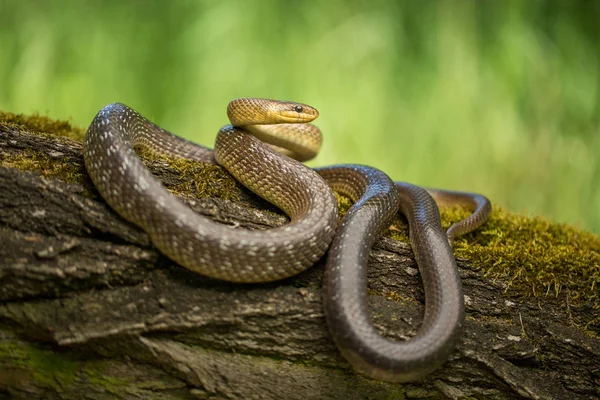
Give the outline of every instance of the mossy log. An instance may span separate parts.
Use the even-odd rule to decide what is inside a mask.
[[[401,385],[377,382],[356,375],[342,358],[329,337],[321,306],[322,261],[297,277],[276,283],[251,285],[230,284],[198,276],[172,263],[153,248],[146,234],[117,216],[101,199],[86,175],[81,154],[81,142],[65,136],[81,136],[81,131],[61,122],[0,112],[0,398],[31,399],[395,399],[415,398],[488,399],[591,399],[600,397],[600,342],[599,301],[600,239],[592,234],[539,219],[522,217],[497,208],[487,226],[455,243],[464,289],[467,315],[463,338],[447,364],[421,382]],[[219,167],[155,158],[146,160],[150,169],[171,190],[200,214],[227,224],[261,230],[286,223],[285,217],[238,185]],[[404,242],[406,229],[401,219],[373,249],[369,265],[370,307],[374,323],[387,336],[400,340],[410,337],[419,328],[424,302],[420,277],[409,245]],[[445,224],[464,211],[444,210]]]

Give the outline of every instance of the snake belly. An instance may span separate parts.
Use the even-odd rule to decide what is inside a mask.
[[[426,190],[409,184],[392,182],[386,174],[372,167],[356,165],[339,165],[311,170],[296,161],[277,153],[283,143],[276,131],[277,125],[258,133],[252,123],[258,112],[246,109],[241,116],[231,116],[237,109],[227,110],[232,123],[243,127],[225,126],[219,131],[214,151],[182,139],[158,127],[125,105],[115,103],[102,108],[89,127],[84,146],[85,163],[94,184],[106,202],[122,216],[145,230],[157,248],[184,267],[204,275],[235,282],[266,282],[294,275],[314,264],[329,248],[324,279],[323,300],[325,314],[331,334],[341,353],[358,372],[374,379],[396,382],[406,382],[422,378],[445,362],[458,340],[464,317],[462,290],[454,257],[449,244],[454,237],[475,229],[486,221],[490,211],[489,201],[482,196],[430,189],[436,199],[467,204],[476,208],[472,216],[452,226],[447,235],[442,229],[437,205]],[[290,215],[291,223],[283,227],[264,231],[233,230],[196,214],[165,190],[143,165],[134,152],[135,145],[142,145],[164,154],[223,165],[243,184]],[[384,229],[389,226],[400,208],[409,221],[412,248],[422,276],[426,300],[424,320],[415,337],[403,342],[391,340],[380,335],[369,318],[366,273],[369,251]],[[330,187],[355,201],[336,231],[337,205]],[[297,150],[293,144],[291,153],[301,160],[309,158],[313,151]],[[306,148],[302,142],[307,135],[291,134],[299,148]],[[277,137],[267,147],[250,132],[262,138]],[[236,107],[244,106],[263,99],[241,99]]]

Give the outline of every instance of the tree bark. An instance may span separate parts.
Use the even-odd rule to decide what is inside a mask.
[[[322,261],[299,276],[279,282],[256,285],[229,284],[199,276],[179,267],[155,250],[144,232],[121,219],[99,197],[85,173],[79,142],[0,123],[0,260],[0,398],[23,399],[400,399],[409,398],[544,399],[600,399],[600,340],[573,324],[573,313],[590,313],[590,308],[569,309],[566,296],[533,297],[486,278],[465,260],[458,260],[465,294],[467,317],[461,342],[446,365],[420,382],[408,384],[381,383],[358,376],[341,357],[329,336],[321,306]],[[387,336],[400,340],[412,336],[418,330],[425,301],[420,278],[409,244],[382,237],[371,254],[369,265],[370,308],[375,325]],[[241,188],[242,199],[237,203],[216,198],[183,198],[199,213],[227,224],[258,229],[281,225],[287,221]],[[28,154],[58,163],[67,163],[74,168],[69,182],[22,169],[11,159]],[[156,162],[148,166],[164,182],[179,179],[170,166]]]

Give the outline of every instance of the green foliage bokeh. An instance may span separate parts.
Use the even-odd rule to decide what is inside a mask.
[[[379,167],[393,178],[426,186],[478,191],[511,210],[539,214],[600,233],[600,15],[600,1],[435,1],[425,2],[322,0],[91,1],[76,0],[38,1],[0,0],[0,110],[15,112],[38,112],[86,126],[101,106],[114,101],[125,102],[165,128],[200,143],[212,145],[217,129],[226,122],[225,107],[231,98],[248,96],[295,100],[313,105],[322,113],[316,122],[325,133],[325,144],[320,156],[309,164],[360,163]]]

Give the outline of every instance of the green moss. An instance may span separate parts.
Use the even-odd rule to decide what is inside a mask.
[[[46,177],[51,177],[60,179],[68,183],[83,182],[87,174],[83,166],[72,162],[51,157],[44,153],[34,151],[30,149],[23,149],[20,154],[13,156],[7,156],[0,159],[0,166],[5,167],[37,172]]]
[[[85,374],[85,379],[97,387],[105,389],[108,393],[118,394],[122,392],[124,388],[128,388],[132,385],[127,380],[112,376],[106,375],[106,366],[104,362],[100,361],[96,361],[91,363],[87,363],[82,370]]]
[[[77,140],[82,140],[85,134],[85,130],[74,126],[69,121],[56,120],[41,116],[37,114],[29,115],[17,114],[0,111],[0,122],[1,122],[8,126],[15,126],[22,127],[31,131],[66,137]]]
[[[474,233],[456,239],[454,246],[456,256],[470,260],[482,272],[491,279],[501,279],[513,287],[524,290],[534,296],[545,295],[558,295],[565,290],[571,305],[591,304],[595,310],[600,310],[600,238],[593,234],[568,225],[556,224],[539,217],[533,218],[509,212],[499,207],[494,207],[492,215],[487,224]],[[446,226],[468,215],[468,211],[458,208],[452,208],[444,211],[444,222]],[[599,319],[587,323],[598,322]]]
[[[385,297],[390,300],[398,302],[407,302],[412,301],[412,296],[406,295],[404,295],[395,291],[390,291],[392,292],[387,292],[385,293]]]
[[[158,163],[176,171],[177,181],[167,181],[163,183],[168,190],[175,194],[180,195],[191,196],[199,198],[217,197],[226,200],[235,201],[239,201],[242,195],[242,186],[225,170],[220,166],[179,158],[171,158],[164,156],[150,153],[139,148],[137,151],[141,159],[147,164]]]
[[[45,153],[26,148],[18,154],[5,154],[0,157],[0,166],[4,167],[36,172],[44,176],[60,179],[68,183],[83,183],[88,176],[82,164],[73,163],[69,158],[62,158],[52,157]],[[85,132],[65,121],[55,120],[37,115],[29,116],[0,111],[0,125],[9,128],[25,132],[31,132],[42,137],[65,138],[81,140]]]
[[[119,376],[119,370],[115,368],[120,363],[101,359],[79,358],[67,352],[58,351],[43,345],[17,342],[14,336],[15,341],[0,341],[0,387],[4,384],[19,388],[19,381],[30,385],[32,381],[37,388],[52,388],[55,392],[72,391],[76,392],[83,383],[87,388],[91,382],[94,391],[101,393],[111,393],[116,395],[124,391],[139,392],[140,398],[146,398],[143,385],[150,389],[155,388],[167,387],[167,384],[144,377],[145,382],[136,382],[135,384]]]
[[[384,232],[384,236],[406,243],[410,243],[409,230],[408,224],[406,220],[402,215],[398,215],[393,224]]]
[[[62,354],[57,354],[52,351],[43,349],[33,345],[19,345],[9,342],[0,342],[0,360],[6,360],[9,366],[17,366],[20,371],[7,371],[1,375],[6,377],[6,379],[16,379],[27,376],[30,379],[32,379],[41,386],[45,386],[59,388],[74,385],[79,367],[79,362],[71,359],[67,356]],[[0,371],[2,371],[2,363],[0,363]]]

